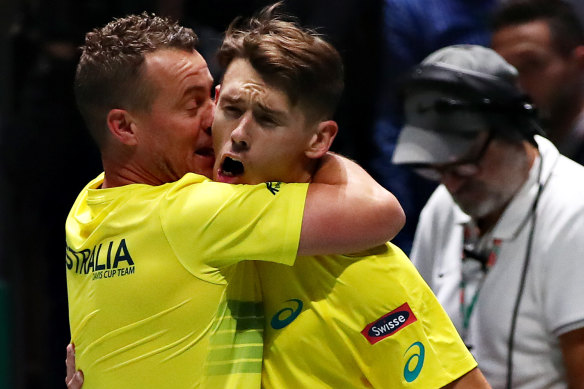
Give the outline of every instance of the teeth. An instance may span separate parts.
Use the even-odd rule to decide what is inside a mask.
[[[222,167],[222,172],[225,176],[229,176],[231,177],[243,174],[244,170],[244,167],[241,161],[239,161],[230,157],[226,157],[223,162]]]

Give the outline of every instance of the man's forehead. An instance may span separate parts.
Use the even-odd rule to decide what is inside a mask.
[[[213,79],[210,72],[207,64],[203,57],[195,49],[191,52],[178,49],[160,49],[144,55],[145,65],[149,73],[162,72],[173,74],[187,73],[191,75],[200,76],[203,81],[212,83]]]
[[[291,109],[290,101],[285,92],[279,88],[266,83],[258,74],[249,74],[243,75],[236,73],[226,73],[221,86],[221,97],[234,102],[245,102],[254,104],[265,110],[275,110],[279,111]]]
[[[160,90],[164,90],[166,94],[171,94],[174,96],[183,96],[190,93],[201,91],[206,94],[210,92],[213,85],[213,79],[206,62],[200,54],[194,50],[191,52],[175,49],[161,49],[145,55],[145,65],[146,77]]]
[[[226,88],[224,94],[224,90],[222,87],[220,98],[224,101],[231,104],[249,104],[254,111],[260,111],[279,116],[285,116],[291,113],[291,109],[287,101],[275,100],[264,93],[260,92],[255,93],[253,88]]]

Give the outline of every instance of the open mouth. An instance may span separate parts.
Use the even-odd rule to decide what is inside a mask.
[[[197,149],[195,152],[195,154],[206,157],[214,157],[214,151],[212,147],[203,147],[205,148]]]
[[[221,166],[221,174],[231,177],[242,175],[244,172],[244,168],[243,163],[230,157],[226,157],[223,162]]]

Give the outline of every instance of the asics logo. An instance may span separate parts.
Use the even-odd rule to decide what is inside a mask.
[[[285,302],[291,302],[294,307],[287,307],[283,308],[274,314],[271,320],[271,327],[275,329],[281,329],[287,326],[297,318],[301,312],[303,307],[303,302],[299,299],[290,299]]]
[[[407,360],[405,364],[403,373],[404,377],[407,382],[413,382],[419,375],[422,369],[424,363],[425,355],[425,350],[424,345],[420,342],[415,342],[408,348],[404,354],[405,357],[411,349],[412,353]]]

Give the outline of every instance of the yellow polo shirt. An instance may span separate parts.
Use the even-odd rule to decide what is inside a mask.
[[[364,388],[440,388],[465,374],[477,365],[434,295],[405,254],[394,245],[388,244],[365,253],[353,256],[333,256],[299,257],[293,267],[269,263],[257,263],[262,287],[266,318],[263,385],[265,389],[309,388],[314,389],[336,388],[351,389]]]
[[[103,181],[103,175],[90,182],[76,200],[66,222],[66,257],[71,339],[75,344],[77,367],[85,372],[84,389],[207,388],[259,388],[262,363],[262,342],[263,320],[256,266],[244,260],[271,261],[288,265],[293,264],[298,248],[304,203],[308,185],[271,183],[258,185],[230,185],[212,182],[202,176],[188,174],[179,181],[159,186],[137,184],[98,190]]]

